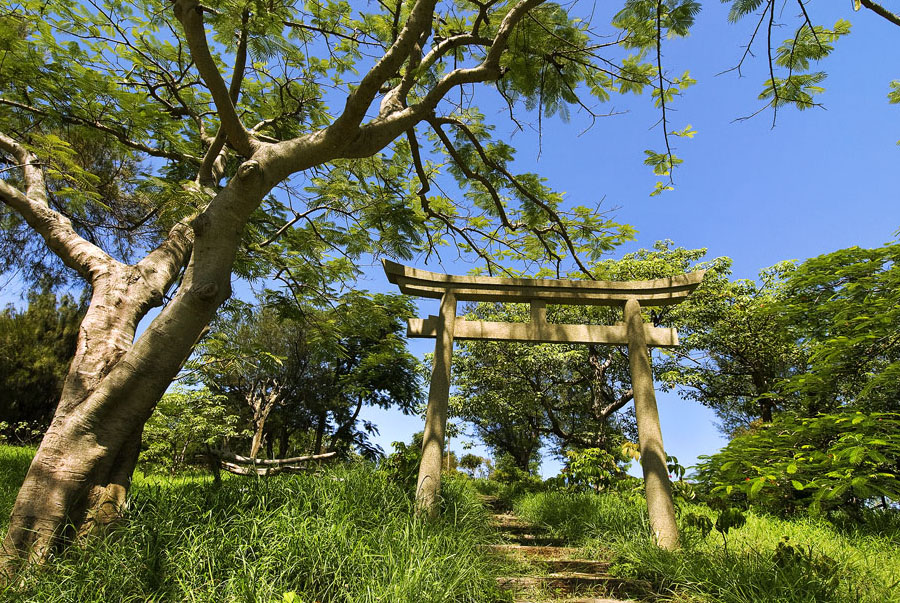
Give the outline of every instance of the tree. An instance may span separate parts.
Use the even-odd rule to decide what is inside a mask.
[[[405,256],[412,250],[434,251],[452,240],[496,269],[488,249],[523,250],[523,257],[561,260],[602,251],[627,234],[593,209],[572,209],[534,174],[513,174],[511,146],[489,138],[490,126],[474,107],[455,103],[449,93],[480,83],[496,82],[507,99],[551,116],[578,102],[579,85],[596,97],[657,87],[663,107],[686,82],[672,81],[640,52],[617,66],[613,50],[609,59],[586,22],[539,0],[443,7],[430,0],[382,4],[383,13],[356,13],[348,3],[329,2],[306,5],[215,2],[208,6],[194,0],[79,3],[28,1],[5,5],[2,32],[4,69],[0,119],[0,151],[7,168],[0,183],[0,198],[93,293],[57,411],[17,498],[2,551],[7,574],[26,559],[42,560],[74,531],[85,532],[115,519],[128,489],[145,421],[219,307],[230,296],[232,271],[252,276],[268,269],[254,251],[290,246],[295,250],[280,275],[301,286],[316,286],[318,265],[302,254],[312,246],[336,247],[352,261],[365,251]],[[131,179],[155,217],[155,233],[121,257],[75,219],[104,209],[96,173],[76,161],[75,139],[89,137],[142,167]],[[658,2],[649,14],[628,10],[616,21],[629,47],[653,47],[667,35],[685,35],[697,9],[695,2]],[[435,192],[443,164],[465,193],[460,202]],[[135,329],[149,309],[164,307],[139,336]],[[586,247],[583,236],[610,233],[602,247]],[[111,229],[121,228],[116,216],[105,212]]]
[[[8,426],[0,432],[0,436],[12,437],[16,431],[26,439],[38,438],[49,424],[59,398],[66,372],[75,352],[78,328],[86,308],[86,298],[79,303],[70,295],[63,295],[58,300],[47,284],[28,293],[28,307],[22,312],[10,306],[0,314],[0,390],[3,394],[0,404],[0,416]]]
[[[233,401],[233,406],[250,412],[249,424],[252,437],[249,449],[249,457],[256,458],[262,445],[266,420],[276,405],[286,397],[292,386],[290,367],[286,366],[287,339],[291,337],[289,325],[284,324],[272,309],[264,307],[257,309],[243,303],[236,303],[215,322],[213,333],[200,345],[200,357],[192,365],[197,366],[207,387],[220,396]]]
[[[559,454],[570,448],[615,448],[621,443],[623,426],[628,429],[628,421],[615,420],[614,414],[632,399],[627,376],[627,356],[618,348],[603,349],[599,345],[575,346],[555,344],[527,344],[507,342],[471,341],[461,343],[454,355],[453,376],[457,392],[452,398],[452,414],[474,425],[478,435],[498,458],[508,453],[522,471],[527,471],[544,440],[552,440]],[[468,314],[476,319],[506,322],[524,322],[528,320],[528,310],[522,305],[481,303]],[[582,322],[613,313],[609,311],[555,309],[548,314],[550,322]]]
[[[394,407],[406,413],[412,412],[422,396],[418,361],[408,351],[405,337],[406,319],[413,315],[413,303],[404,296],[380,294],[368,295],[364,292],[352,292],[343,296],[334,310],[338,338],[336,343],[339,353],[323,360],[331,373],[334,393],[331,403],[331,413],[335,426],[331,439],[331,448],[346,448],[353,444],[365,456],[381,455],[380,450],[368,444],[365,434],[373,432],[375,426],[365,423],[363,432],[356,428],[362,406],[376,406],[384,409]]]
[[[144,449],[141,453],[141,463],[147,462],[165,468],[174,474],[191,460],[194,455],[207,453],[210,446],[219,446],[227,439],[237,437],[240,433],[239,417],[229,410],[223,397],[215,394],[206,389],[191,389],[180,387],[167,392],[158,403],[144,430]]]
[[[234,407],[246,413],[252,436],[248,456],[256,458],[268,433],[270,445],[276,435],[282,438],[280,450],[287,455],[290,436],[296,431],[313,431],[312,454],[320,454],[328,436],[331,449],[347,449],[354,444],[361,453],[369,455],[379,452],[368,443],[366,435],[374,426],[364,425],[364,432],[356,429],[362,406],[396,407],[409,413],[419,396],[418,363],[407,350],[402,334],[406,318],[412,314],[410,302],[402,296],[349,292],[334,300],[332,307],[297,306],[282,295],[273,295],[273,305],[252,306],[234,301],[214,323],[212,333],[200,346],[201,354],[188,365],[197,371],[208,388],[233,401]],[[276,431],[268,428],[270,416],[280,428]]]
[[[740,411],[757,420],[743,428],[721,452],[707,458],[701,465],[697,477],[710,492],[785,513],[809,508],[818,511],[848,510],[854,513],[876,500],[885,506],[900,497],[897,480],[900,445],[897,436],[900,341],[896,328],[900,314],[900,244],[893,242],[876,249],[849,248],[815,257],[797,265],[787,264],[761,274],[780,277],[769,284],[737,283],[739,289],[759,293],[738,309],[729,308],[725,314],[740,317],[721,328],[715,323],[694,341],[718,350],[731,349],[720,366],[733,367],[717,376],[712,366],[699,370],[691,365],[683,376],[700,384],[693,396],[718,409],[733,409],[736,400],[749,404]],[[777,368],[759,391],[751,390],[753,370]],[[759,416],[759,403],[770,405],[770,415]],[[736,381],[743,381],[743,389],[727,390]],[[733,391],[744,391],[742,399]]]
[[[540,448],[542,439],[551,441],[561,457],[568,450],[598,449],[617,455],[625,439],[636,440],[634,418],[631,412],[619,412],[633,400],[627,351],[623,346],[540,344],[523,344],[507,342],[463,341],[454,355],[453,371],[457,393],[452,399],[454,414],[473,424],[484,441],[498,453],[510,454],[520,469],[527,470],[531,452]],[[722,265],[726,260],[719,259],[706,263],[699,262],[707,250],[675,249],[669,241],[662,241],[649,250],[644,249],[625,255],[621,260],[605,260],[592,263],[591,271],[597,278],[616,281],[654,279]],[[605,307],[549,306],[548,321],[552,323],[613,325],[622,319],[622,309]],[[470,314],[481,320],[527,322],[530,313],[524,305],[482,303],[475,306]],[[683,319],[676,306],[650,309],[650,323],[683,328]],[[691,297],[710,287],[706,282]]]
[[[683,397],[701,402],[716,412],[726,433],[736,433],[758,422],[771,423],[779,411],[807,418],[848,407],[865,412],[897,412],[897,375],[900,367],[896,329],[900,299],[900,271],[896,267],[900,246],[895,242],[876,249],[848,248],[797,263],[785,262],[761,271],[758,282],[746,280],[728,281],[727,263],[705,279],[704,285],[677,309],[682,344],[665,362],[663,380],[670,386],[680,386]]]
[[[782,319],[782,328],[790,330],[808,352],[807,369],[787,376],[779,388],[786,395],[799,396],[804,402],[806,413],[811,416],[819,412],[833,412],[842,406],[865,412],[900,412],[900,335],[896,326],[900,323],[900,242],[894,241],[878,248],[868,249],[852,247],[812,258],[798,265],[786,281],[783,299],[777,309]]]
[[[785,280],[795,267],[788,262],[760,271],[758,282],[743,279],[730,281],[730,260],[723,260],[705,279],[704,285],[675,310],[680,327],[680,346],[665,357],[661,369],[664,388],[676,387],[683,398],[696,401],[712,409],[720,420],[720,429],[728,435],[748,427],[756,421],[771,422],[776,412],[798,410],[798,398],[777,390],[780,382],[806,367],[806,353],[795,331],[786,326],[782,318],[782,305],[786,300]]]

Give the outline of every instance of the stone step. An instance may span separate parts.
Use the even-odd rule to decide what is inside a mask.
[[[562,538],[544,535],[538,535],[530,533],[522,533],[518,534],[510,534],[511,540],[513,543],[532,546],[563,546],[566,544],[566,540]]]
[[[503,502],[497,497],[492,495],[486,495],[478,494],[477,497],[483,505],[489,509],[494,510],[502,510],[504,506]]]
[[[532,560],[551,572],[572,572],[588,574],[603,574],[608,570],[610,565],[608,562],[582,559],[542,559],[538,558]]]
[[[557,559],[571,557],[577,554],[578,550],[571,547],[545,546],[530,546],[519,544],[496,544],[492,545],[484,545],[481,549],[492,554],[514,556],[519,555],[531,558],[538,557],[546,559]]]
[[[503,533],[515,535],[533,535],[546,536],[546,529],[527,524],[492,524],[492,527],[498,531]]]
[[[491,516],[491,524],[498,527],[520,527],[535,528],[536,526],[514,515],[507,513],[497,513]],[[543,529],[542,527],[538,527],[538,529]]]
[[[520,591],[537,589],[558,591],[565,593],[583,592],[587,590],[603,589],[604,593],[617,590],[625,581],[606,575],[570,572],[563,573],[555,573],[542,576],[518,576],[498,577],[497,582],[500,587],[507,590]]]
[[[616,601],[620,598],[635,598],[642,600],[653,593],[650,584],[644,581],[626,579],[605,575],[566,572],[539,576],[513,576],[497,578],[498,587],[513,592],[518,602],[525,602],[533,600],[557,603],[592,603],[596,601]]]
[[[541,601],[529,599],[515,599],[514,603],[636,603],[635,601],[630,599],[626,600],[606,598],[592,598],[572,598],[545,600]]]

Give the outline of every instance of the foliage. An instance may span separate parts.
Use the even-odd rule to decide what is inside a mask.
[[[190,463],[195,455],[203,452],[210,446],[219,448],[229,439],[241,435],[239,418],[227,407],[224,396],[214,394],[206,389],[191,389],[177,387],[164,395],[156,406],[154,413],[145,425],[142,440],[144,448],[140,456],[144,471],[148,470],[147,465],[164,469],[174,474]]]
[[[773,0],[723,0],[731,5],[729,16],[730,22],[737,22],[751,15],[756,18],[756,26],[747,44],[747,50],[741,59],[738,68],[748,56],[753,56],[752,49],[759,38],[766,37],[758,44],[764,47],[767,58],[769,78],[765,81],[758,99],[767,101],[766,106],[771,107],[775,116],[779,107],[789,105],[801,110],[821,106],[816,97],[825,91],[821,85],[827,76],[826,72],[816,69],[819,62],[831,54],[837,41],[850,33],[851,23],[844,19],[839,19],[830,27],[814,23],[805,3],[799,1],[800,11],[796,16],[800,24],[791,28],[791,35],[779,44],[773,34],[786,24],[781,22],[783,12],[778,10]]]
[[[414,434],[410,444],[399,441],[392,442],[394,452],[385,458],[379,465],[380,470],[386,475],[388,480],[401,486],[414,497],[419,467],[421,463],[422,453],[423,431]]]
[[[522,484],[526,489],[532,487],[537,487],[541,482],[538,476],[538,469],[539,465],[537,460],[532,461],[526,469],[522,469],[511,455],[502,455],[495,459],[494,468],[489,478],[503,484]]]
[[[480,468],[485,474],[490,472],[492,466],[490,460],[471,453],[467,453],[460,457],[458,465],[462,469],[471,477],[475,477]]]
[[[809,369],[790,376],[781,388],[790,394],[802,396],[813,411],[828,412],[845,405],[864,411],[900,412],[900,337],[897,327],[900,322],[900,240],[875,249],[847,248],[806,260],[793,271],[785,284],[784,300],[778,309],[782,314],[784,328],[791,329],[809,350]]]
[[[436,523],[417,519],[407,494],[368,465],[332,468],[320,474],[256,479],[225,477],[219,487],[206,479],[179,480],[159,477],[137,480],[126,520],[117,528],[114,542],[92,539],[52,562],[52,572],[39,569],[24,576],[16,591],[0,592],[0,600],[21,602],[180,601],[282,601],[285,593],[294,592],[301,601],[374,603],[378,601],[479,603],[502,599],[486,555],[478,548],[490,534],[482,508],[462,482],[450,481],[443,490],[448,512]],[[5,518],[10,507],[4,503],[0,515]]]
[[[261,442],[265,434],[271,444],[276,437],[281,438],[280,457],[288,453],[292,436],[311,431],[312,452],[318,452],[324,442],[334,449],[348,449],[352,446],[365,455],[376,455],[381,452],[368,442],[367,435],[375,428],[366,422],[360,430],[357,421],[362,406],[395,407],[408,413],[419,398],[418,362],[407,350],[402,331],[405,327],[404,319],[411,314],[411,302],[403,296],[349,292],[333,300],[330,307],[300,304],[284,295],[271,293],[268,304],[255,307],[235,301],[226,313],[215,321],[213,333],[201,346],[201,355],[191,363],[212,390],[226,395],[249,416],[246,422],[253,426],[254,442]]]
[[[562,473],[565,477],[567,485],[576,490],[592,490],[598,492],[609,486],[614,479],[621,477],[623,469],[618,465],[625,459],[620,455],[615,455],[605,450],[597,448],[589,448],[580,450],[570,450],[566,452],[567,461]]]
[[[70,295],[56,296],[47,283],[40,289],[35,289],[28,293],[28,306],[23,312],[11,306],[0,312],[0,389],[3,393],[0,403],[0,414],[6,426],[0,429],[0,437],[6,437],[13,441],[36,441],[49,424],[60,395],[67,370],[75,351],[79,325],[86,309],[86,297],[79,302]]]
[[[782,513],[791,513],[807,509],[818,512],[842,510],[859,512],[865,507],[881,500],[900,501],[900,416],[896,413],[868,413],[846,411],[806,418],[783,415],[773,422],[736,437],[720,452],[707,458],[698,466],[697,483],[710,493]]]
[[[781,411],[806,417],[847,407],[867,411],[897,411],[897,386],[900,367],[900,345],[895,326],[900,320],[900,269],[897,264],[900,245],[895,242],[876,249],[848,248],[797,263],[785,262],[761,271],[759,281],[728,281],[727,262],[706,277],[702,286],[675,310],[681,341],[680,348],[665,358],[662,377],[665,387],[681,386],[680,394],[715,409],[724,431],[733,435],[759,422],[769,422]]]
[[[80,5],[61,2],[10,4],[0,37],[5,58],[3,131],[20,134],[60,182],[56,202],[94,241],[125,241],[127,233],[143,233],[122,249],[138,253],[178,220],[203,207],[208,192],[189,183],[218,187],[219,176],[232,177],[247,150],[226,147],[214,178],[200,166],[230,112],[213,100],[215,84],[196,70],[198,47],[192,46],[169,4],[149,0]],[[315,284],[315,269],[356,272],[353,263],[368,250],[403,258],[417,250],[435,251],[455,242],[473,254],[495,245],[525,259],[595,253],[596,248],[579,240],[582,233],[609,233],[605,247],[630,236],[630,229],[616,224],[591,207],[569,205],[536,174],[512,172],[513,147],[491,135],[493,125],[474,106],[452,103],[419,113],[411,128],[392,132],[386,149],[315,160],[315,172],[295,179],[251,218],[237,270],[246,277],[284,268],[298,283]],[[287,2],[255,10],[219,0],[201,11],[211,62],[223,78],[246,59],[245,71],[231,73],[235,107],[252,139],[266,143],[296,139],[332,126],[361,75],[395,41],[411,10],[397,3],[375,8],[330,1],[314,4]],[[576,14],[553,2],[532,8],[497,45],[498,69],[475,79],[499,80],[499,87],[510,103],[543,116],[567,116],[571,107],[591,111],[582,95],[605,101],[612,95],[665,85],[667,97],[682,87],[657,78],[659,68],[641,54],[663,35],[685,35],[692,20],[679,4],[666,2],[661,32],[629,47],[639,54],[625,58],[614,48],[604,56],[598,53],[588,14]],[[429,23],[428,45],[409,55],[409,73],[395,93],[404,96],[403,106],[428,106],[460,83],[454,70],[479,66],[511,7],[505,3],[484,8],[437,6]],[[619,19],[609,32],[627,32],[654,22]],[[462,196],[432,192],[453,178],[460,185]],[[387,88],[398,87],[404,67],[383,75]],[[347,254],[342,257],[324,257],[336,247]]]
[[[798,410],[802,401],[777,389],[782,380],[805,368],[806,354],[796,332],[786,326],[782,319],[781,303],[787,298],[785,280],[795,268],[791,263],[783,263],[759,272],[759,281],[743,280],[729,281],[731,259],[721,258],[711,263],[702,284],[688,299],[672,310],[672,321],[678,326],[680,345],[675,350],[662,352],[661,377],[663,389],[676,387],[683,398],[696,401],[714,410],[725,433],[731,434],[746,428],[755,421],[771,421],[774,412]]]

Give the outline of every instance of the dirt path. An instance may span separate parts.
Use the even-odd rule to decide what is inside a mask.
[[[578,559],[578,550],[567,546],[565,540],[548,535],[545,530],[533,525],[510,513],[495,511],[492,522],[502,543],[488,546],[488,551],[494,556],[503,576],[497,579],[502,588],[513,591],[516,603],[635,603],[637,599],[609,598],[626,596],[642,589],[641,585],[608,575],[609,562],[605,560]],[[495,509],[498,501],[491,497],[484,497],[483,501],[488,508]]]

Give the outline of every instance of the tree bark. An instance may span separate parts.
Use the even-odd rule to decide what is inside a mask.
[[[266,191],[258,178],[236,178],[218,194],[208,208],[195,219],[193,252],[175,297],[132,344],[136,326],[149,309],[162,301],[162,294],[176,276],[191,248],[189,238],[173,248],[170,239],[135,266],[126,266],[105,258],[90,270],[95,294],[81,327],[76,353],[55,415],[29,469],[12,510],[9,528],[0,550],[0,582],[13,576],[20,566],[31,561],[40,562],[73,537],[103,527],[120,515],[140,447],[140,434],[155,405],[185,361],[197,339],[223,301],[230,295],[230,271],[245,221]],[[80,238],[74,244],[85,246]]]

